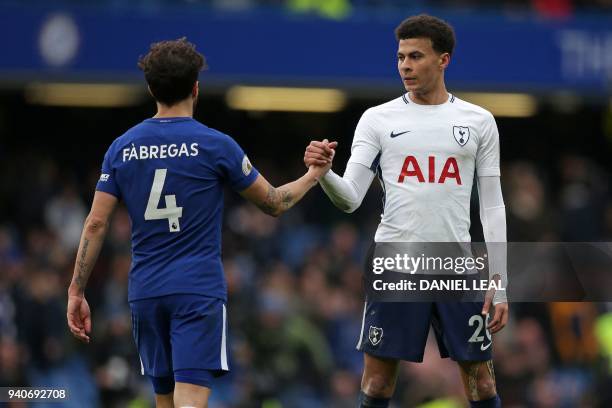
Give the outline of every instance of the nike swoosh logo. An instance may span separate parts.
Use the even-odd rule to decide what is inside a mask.
[[[484,344],[481,344],[481,348],[480,346],[481,351],[484,351],[488,349],[492,344],[492,342],[489,343],[489,344],[485,346]]]
[[[411,131],[406,131],[398,133],[394,133],[393,130],[390,135],[391,138],[394,138],[403,134],[408,133]]]

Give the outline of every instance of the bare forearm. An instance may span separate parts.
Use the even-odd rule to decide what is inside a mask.
[[[106,233],[107,227],[107,223],[94,220],[88,218],[85,223],[78,250],[72,280],[68,292],[69,295],[79,296],[83,295],[87,282],[100,252]]]
[[[317,184],[317,180],[310,171],[297,180],[278,187],[269,186],[265,200],[258,206],[266,213],[273,216],[278,216],[295,205],[311,188]]]

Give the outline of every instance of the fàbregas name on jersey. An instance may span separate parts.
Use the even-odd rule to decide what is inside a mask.
[[[122,154],[123,162],[133,160],[157,159],[161,159],[179,157],[192,157],[198,155],[198,143],[192,143],[189,145],[186,143],[179,144],[146,145],[138,146],[132,144],[131,147],[127,147],[122,150]]]

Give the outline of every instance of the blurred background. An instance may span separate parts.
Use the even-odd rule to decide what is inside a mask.
[[[131,335],[126,283],[130,262],[130,222],[125,208],[118,210],[86,292],[95,318],[91,345],[80,345],[70,336],[65,323],[66,294],[82,225],[92,198],[103,155],[114,138],[156,111],[136,62],[151,42],[187,36],[207,58],[210,69],[200,76],[201,94],[195,118],[236,138],[256,166],[275,186],[303,175],[302,153],[309,140],[327,138],[340,141],[333,169],[341,173],[348,158],[354,127],[364,110],[404,93],[396,72],[395,26],[407,16],[425,11],[446,19],[456,28],[457,48],[446,76],[449,92],[493,111],[501,134],[502,172],[510,241],[609,241],[612,237],[612,0],[180,0],[0,1],[0,386],[60,387],[69,389],[70,401],[50,407],[151,407],[153,390],[139,373],[140,366]],[[268,217],[234,193],[227,191],[223,249],[228,287],[233,372],[217,383],[211,400],[211,407],[355,407],[363,358],[354,348],[360,329],[363,303],[362,264],[381,214],[380,187],[374,184],[360,209],[348,216],[333,207],[318,187],[281,219]],[[574,303],[511,304],[510,325],[495,337],[494,354],[498,388],[506,407],[612,407],[612,304]],[[449,408],[466,406],[458,370],[450,361],[440,359],[433,339],[429,340],[424,364],[403,364],[393,407]],[[473,204],[472,239],[482,240],[475,191]]]

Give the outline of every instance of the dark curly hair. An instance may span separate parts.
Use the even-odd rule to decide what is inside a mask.
[[[433,49],[439,53],[448,53],[452,55],[455,45],[455,35],[452,26],[443,20],[436,17],[424,14],[410,17],[401,22],[395,30],[396,40],[416,38],[428,38],[431,40]]]
[[[198,77],[199,72],[206,67],[205,57],[195,50],[195,46],[184,37],[176,40],[164,41],[151,44],[150,50],[146,55],[139,58],[138,67],[143,70],[146,80],[155,99],[162,104],[171,106],[189,96]]]

